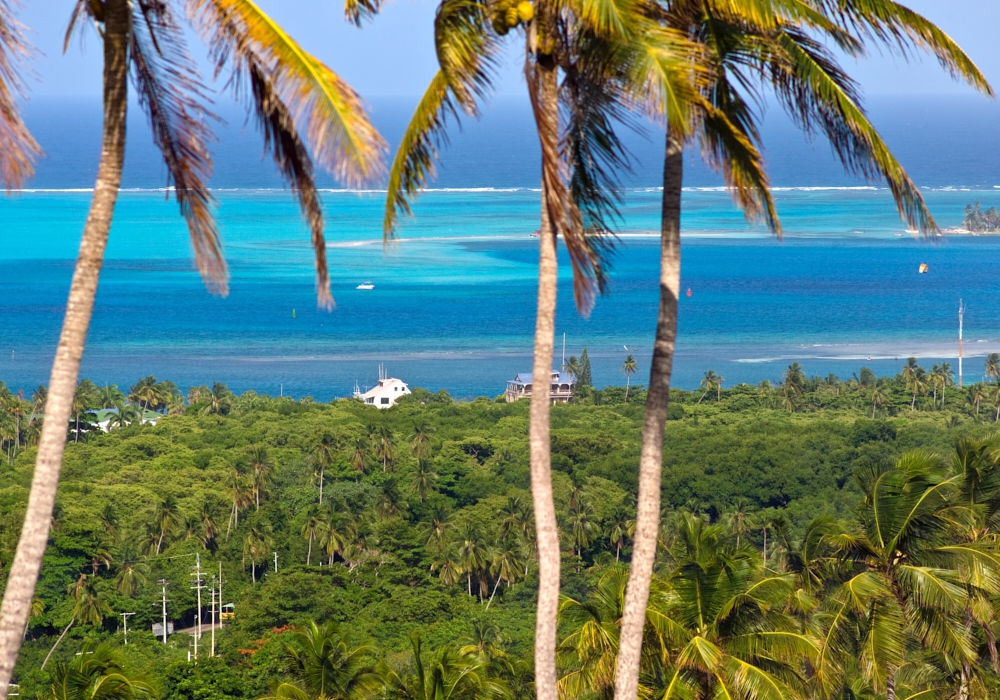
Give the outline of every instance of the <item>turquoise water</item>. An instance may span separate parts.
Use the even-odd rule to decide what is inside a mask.
[[[232,275],[231,292],[225,299],[208,295],[192,265],[185,227],[161,191],[123,191],[116,215],[82,373],[98,383],[129,384],[149,373],[187,385],[224,381],[235,389],[330,399],[375,381],[379,362],[416,387],[446,388],[457,396],[498,395],[515,372],[530,370],[535,291],[538,192],[515,189],[427,192],[399,240],[383,251],[380,229],[382,193],[325,192],[334,312],[316,310],[311,250],[297,208],[285,191],[218,190],[218,213]],[[905,234],[885,189],[780,189],[776,194],[786,233],[782,242],[744,222],[724,192],[706,189],[684,192],[683,286],[693,292],[682,300],[675,385],[692,388],[707,368],[721,373],[729,384],[778,378],[789,361],[801,361],[808,373],[849,375],[864,365],[894,373],[910,353],[929,363],[956,356],[956,312],[960,297],[966,304],[966,378],[980,376],[983,353],[1000,350],[1000,306],[996,302],[996,281],[1000,276],[1000,238],[955,237],[929,244]],[[47,380],[89,195],[87,191],[33,191],[0,200],[0,375],[11,387],[29,389]],[[570,355],[588,346],[596,384],[623,383],[619,370],[628,346],[645,374],[656,316],[659,191],[638,188],[627,193],[611,288],[587,319],[573,309],[568,268],[561,275],[557,327]],[[925,194],[942,227],[958,225],[966,202],[1000,200],[995,192],[935,189]],[[357,291],[354,286],[370,279],[374,291]],[[919,263],[930,265],[929,275],[916,274]]]

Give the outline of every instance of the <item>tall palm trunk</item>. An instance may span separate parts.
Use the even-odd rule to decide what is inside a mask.
[[[0,700],[5,700],[21,642],[21,633],[27,619],[47,541],[74,395],[109,231],[120,184],[126,137],[129,7],[127,0],[106,0],[104,36],[104,117],[101,157],[92,200],[69,293],[64,322],[50,378],[46,412],[25,519],[0,610]]]
[[[43,661],[41,666],[41,670],[45,670],[44,669],[58,645],[59,645],[75,621],[75,615],[70,621],[51,648]]]
[[[550,385],[554,344],[554,327],[557,291],[557,242],[556,231],[549,213],[545,181],[543,176],[541,228],[539,238],[539,280],[532,380],[533,386],[529,418],[529,439],[531,470],[531,486],[535,518],[539,567],[539,591],[536,615],[535,648],[536,693],[538,700],[558,700],[555,658],[560,579],[560,550],[551,478],[550,431]],[[539,103],[538,118],[547,122],[538,124],[540,138],[558,140],[558,100],[557,69],[550,56],[538,57]],[[557,153],[558,143],[542,143],[543,153]]]
[[[678,301],[680,282],[680,222],[683,169],[683,137],[668,126],[664,167],[662,204],[660,302],[642,435],[636,525],[631,563],[623,613],[615,683],[615,700],[633,700],[637,697],[639,669],[643,634],[659,529],[663,441],[677,329]]]

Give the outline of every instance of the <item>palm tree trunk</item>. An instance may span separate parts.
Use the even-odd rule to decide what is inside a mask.
[[[311,556],[311,550],[313,538],[311,532],[308,539],[307,560],[307,566],[311,565],[310,564]]]
[[[485,609],[488,611],[493,599],[502,579],[499,575],[498,578]]]
[[[615,685],[615,700],[634,700],[638,692],[638,679],[642,640],[659,528],[663,442],[677,329],[680,264],[680,231],[681,191],[683,175],[683,137],[668,126],[664,167],[661,234],[660,302],[644,419],[640,460],[636,526],[622,621]]]
[[[319,505],[322,505],[323,496],[324,476],[324,469],[326,468],[321,466],[320,480],[319,489]]]
[[[67,633],[75,621],[75,616],[74,616],[53,645],[44,660],[40,670],[43,670],[56,648]]]
[[[895,672],[891,672],[887,680],[887,700],[896,700],[895,683]]]
[[[625,403],[627,403],[628,396],[629,390],[630,378],[627,374],[627,383],[626,388]]]
[[[558,271],[556,230],[548,209],[548,190],[543,172],[541,220],[539,239],[539,280],[533,364],[533,387],[529,416],[529,435],[531,487],[536,527],[537,550],[539,565],[539,590],[536,615],[535,644],[535,675],[537,700],[558,700],[556,662],[557,621],[560,583],[560,551],[551,477],[550,428],[550,377],[552,366]],[[537,66],[539,90],[536,120],[544,159],[558,156],[558,133],[557,68],[551,56],[539,55]]]
[[[39,445],[31,490],[16,554],[10,568],[0,614],[0,700],[5,700],[22,639],[21,634],[27,619],[47,541],[74,395],[108,235],[119,188],[125,147],[127,98],[129,5],[126,0],[105,0],[104,75],[104,119],[101,157],[92,200],[71,285],[61,334],[50,378],[45,420]]]

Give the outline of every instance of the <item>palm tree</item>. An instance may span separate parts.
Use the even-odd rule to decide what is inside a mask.
[[[621,368],[626,377],[627,382],[626,385],[626,389],[625,402],[627,403],[630,381],[630,377],[637,372],[637,365],[632,354],[629,354],[626,358]]]
[[[139,380],[129,391],[129,400],[133,403],[142,406],[142,418],[144,419],[146,411],[151,408],[155,410],[160,401],[160,394],[157,388],[157,382],[155,377],[151,375]]]
[[[336,514],[331,512],[322,520],[319,531],[319,543],[327,555],[329,567],[333,565],[335,553],[343,556],[349,536],[350,524]]]
[[[612,513],[605,525],[605,529],[608,534],[609,543],[614,547],[616,556],[615,561],[619,563],[621,551],[628,535],[629,523],[631,518],[631,514],[624,506],[618,506]]]
[[[431,470],[431,465],[429,461],[419,457],[414,477],[414,483],[421,501],[426,502],[428,492],[434,488],[438,475]]]
[[[80,422],[82,417],[90,413],[93,409],[98,398],[96,388],[91,381],[85,379],[78,384],[74,393],[72,403],[72,413],[75,423],[75,433],[74,442],[78,442],[80,433]]]
[[[559,647],[559,656],[565,671],[558,683],[564,697],[592,696],[599,698],[609,698],[613,696],[615,668],[627,579],[627,569],[615,566],[604,572],[586,600],[580,601],[564,597],[560,607],[561,627],[568,630]],[[646,613],[644,637],[647,650],[644,661],[644,671],[653,671],[651,663],[656,656],[652,649],[661,649],[673,624],[664,614],[665,590],[658,580]]]
[[[472,522],[466,522],[459,536],[457,552],[460,564],[467,578],[467,593],[472,597],[472,579],[475,575],[479,581],[480,597],[482,597],[482,589],[485,583],[484,573],[488,566],[488,552],[481,533]]]
[[[56,648],[74,623],[78,621],[82,624],[89,624],[96,627],[102,624],[104,616],[114,613],[107,601],[103,591],[97,588],[95,584],[97,579],[83,574],[77,581],[69,585],[68,591],[74,598],[75,602],[70,621],[59,636],[46,656],[41,667],[43,670]]]
[[[88,641],[70,664],[58,663],[51,675],[51,682],[48,691],[40,695],[41,700],[138,700],[157,697],[157,690],[138,675],[132,674],[107,643],[94,648]]]
[[[383,663],[379,673],[384,680],[384,700],[476,700],[499,693],[500,688],[488,681],[481,662],[471,653],[462,654],[453,645],[446,645],[431,654],[430,658],[425,660],[419,632],[413,631],[410,636],[413,658],[414,673],[406,675]]]
[[[523,564],[520,558],[520,550],[514,538],[510,537],[502,541],[498,547],[494,550],[490,566],[490,572],[497,578],[486,607],[488,610],[501,582],[505,582],[508,587],[520,579],[522,575]]]
[[[720,377],[716,374],[714,370],[708,370],[705,374],[699,385],[699,389],[704,391],[704,392],[697,402],[699,403],[713,390],[720,385]]]
[[[326,271],[322,212],[314,183],[308,143],[317,162],[352,184],[378,175],[384,143],[368,121],[357,94],[322,63],[304,51],[254,3],[231,0],[191,0],[184,11],[175,13],[167,2],[109,0],[103,3],[77,2],[71,24],[88,19],[98,26],[104,49],[104,119],[100,163],[50,379],[45,422],[39,444],[34,479],[17,556],[10,569],[0,619],[0,698],[5,697],[45,548],[77,379],[120,182],[125,150],[129,71],[135,78],[139,103],[150,117],[154,139],[162,151],[181,211],[187,220],[199,269],[211,288],[226,293],[226,270],[212,214],[212,196],[205,183],[211,168],[207,147],[209,136],[202,89],[183,45],[183,33],[175,18],[187,15],[212,47],[217,69],[233,68],[233,89],[251,106],[281,172],[291,184],[309,222],[317,258],[319,301],[325,307],[332,303]],[[16,113],[5,104],[1,168],[6,183],[21,182],[30,170],[31,141]],[[17,50],[21,35],[4,27],[3,42]],[[369,3],[350,2],[347,10],[355,19]],[[298,124],[306,124],[305,135],[299,133]],[[4,89],[0,100],[12,99]]]
[[[301,531],[302,536],[307,539],[308,544],[307,549],[307,567],[311,562],[312,543],[317,537],[324,522],[319,508],[315,507],[310,507],[306,513],[306,518],[303,524]]]
[[[944,407],[947,389],[955,384],[954,377],[954,372],[952,371],[949,363],[943,362],[939,368],[941,388],[942,390],[942,401],[941,406]]]
[[[872,419],[874,419],[876,408],[885,408],[890,398],[888,380],[882,379],[873,384],[872,389]]]
[[[984,76],[954,42],[923,17],[888,0],[870,3],[820,4],[819,9],[829,14],[807,17],[784,2],[780,13],[761,14],[756,3],[728,3],[725,8],[699,0],[663,3],[665,24],[701,40],[706,52],[700,58],[712,68],[711,86],[703,105],[699,105],[698,138],[711,162],[719,166],[737,201],[750,217],[763,218],[777,231],[778,223],[755,141],[759,141],[754,115],[740,91],[757,92],[770,86],[796,122],[810,132],[818,128],[826,134],[843,164],[850,170],[870,177],[881,176],[887,180],[902,215],[922,231],[937,230],[920,194],[866,118],[856,88],[831,55],[812,38],[823,33],[841,46],[848,44],[860,51],[865,43],[877,42],[933,53],[946,68],[985,93],[991,92]],[[684,145],[690,138],[687,119],[668,120],[665,157],[661,235],[660,305],[647,396],[640,467],[637,526],[630,580],[615,692],[616,700],[630,700],[636,696],[641,637],[640,632],[656,548],[661,484],[663,436],[677,330],[677,315],[680,286],[680,228]],[[726,37],[717,34],[724,27],[733,29]]]
[[[976,411],[976,415],[978,418],[980,411],[980,406],[981,402],[987,399],[988,395],[986,386],[981,382],[977,382],[969,387],[967,391],[967,396],[970,404],[974,406]]]
[[[215,551],[218,545],[217,538],[219,527],[214,519],[215,510],[210,502],[206,500],[203,504],[198,516],[200,523],[200,537],[203,547],[210,551]]]
[[[312,457],[314,465],[316,468],[315,474],[317,478],[319,486],[319,505],[322,505],[325,476],[325,470],[333,463],[333,455],[338,446],[337,441],[333,436],[328,433],[324,433],[313,449]]]
[[[115,579],[115,588],[122,596],[131,597],[145,582],[149,567],[139,553],[134,543],[125,540],[115,553],[114,562],[118,569]]]
[[[579,377],[580,371],[580,364],[579,359],[575,356],[570,356],[565,363],[564,371],[571,375],[575,380]]]
[[[797,395],[801,395],[805,389],[806,379],[802,366],[797,362],[793,362],[787,368],[782,378],[783,386]]]
[[[791,590],[788,576],[760,575],[758,558],[728,548],[723,529],[689,513],[679,514],[673,555],[678,563],[666,581],[661,610],[666,621],[662,652],[655,654],[654,671],[647,674],[647,692],[664,700],[717,697],[721,694],[750,698],[794,698],[802,691],[798,671],[804,660],[807,664],[814,656],[814,644],[811,638],[796,631],[794,620],[784,612],[783,604]]]
[[[432,430],[426,422],[414,426],[414,431],[410,439],[411,449],[414,455],[419,459],[425,459],[431,455],[430,433]]]
[[[284,644],[288,670],[295,681],[278,683],[270,695],[263,696],[260,700],[358,700],[367,697],[382,686],[380,677],[375,673],[373,657],[375,648],[364,644],[352,647],[335,623],[329,622],[319,626],[311,619],[295,631],[292,642]]]
[[[273,481],[274,463],[270,458],[266,446],[256,445],[250,449],[248,454],[251,472],[251,481],[255,505],[255,510],[259,510],[261,493],[266,490]]]
[[[855,650],[842,646],[847,628],[858,631],[867,642],[861,651],[861,669],[875,692],[895,697],[895,677],[903,663],[902,644],[910,635],[924,648],[959,661],[972,659],[974,650],[964,624],[969,593],[961,584],[960,568],[968,564],[989,572],[996,572],[998,557],[988,549],[975,550],[964,545],[956,535],[956,528],[973,523],[974,511],[959,501],[965,475],[953,473],[941,457],[917,450],[903,455],[894,465],[874,464],[855,474],[864,499],[858,512],[860,532],[829,538],[839,550],[838,556],[853,574],[831,597],[819,656],[814,667],[820,688],[825,692],[841,689],[848,661],[858,658]]]
[[[916,396],[926,390],[925,373],[923,369],[917,363],[917,359],[913,357],[909,357],[901,372],[905,383],[908,389],[911,393],[911,410],[915,410],[915,402]]]
[[[374,451],[375,456],[382,461],[383,467],[383,472],[387,471],[387,466],[392,462],[395,457],[395,435],[391,428],[387,425],[382,424],[373,433]]]
[[[200,411],[201,415],[225,415],[229,413],[232,403],[232,394],[224,383],[219,382],[215,382],[207,395],[203,397],[203,405]]]
[[[996,383],[1000,382],[1000,354],[996,353],[992,353],[985,359],[985,364],[984,377],[987,382],[992,382]]]
[[[461,108],[467,115],[478,115],[478,103],[491,86],[499,38],[518,26],[525,28],[525,76],[542,152],[542,202],[539,235],[539,282],[532,373],[539,380],[552,372],[557,274],[557,239],[563,239],[574,271],[574,291],[578,310],[589,312],[595,293],[604,289],[603,255],[608,243],[601,236],[608,231],[617,198],[612,188],[614,171],[627,160],[611,127],[624,105],[655,102],[648,95],[670,96],[669,113],[679,112],[673,100],[698,70],[690,64],[689,47],[680,34],[663,31],[646,32],[649,15],[631,8],[603,11],[575,0],[567,4],[543,0],[509,9],[485,4],[441,1],[434,26],[440,69],[422,98],[402,140],[390,172],[384,229],[386,239],[393,235],[397,213],[410,211],[409,199],[428,182],[449,115]],[[535,643],[536,686],[540,700],[556,700],[555,654],[559,588],[559,537],[551,484],[549,391],[534,391],[529,412],[531,482],[540,570]],[[635,86],[625,75],[638,64],[657,71],[658,77]],[[566,117],[565,144],[560,144],[560,98]],[[565,74],[561,92],[557,75],[560,70]],[[653,106],[650,112],[666,112]]]
[[[368,442],[363,436],[357,436],[354,441],[351,449],[350,460],[351,465],[358,473],[364,473],[367,467],[368,461]]]
[[[589,503],[581,502],[570,512],[570,529],[574,548],[578,557],[582,557],[582,551],[590,546],[599,531],[598,525],[593,518],[593,508]]]
[[[232,503],[227,530],[227,538],[233,528],[239,528],[239,514],[253,503],[253,487],[248,483],[245,472],[247,466],[241,462],[237,462],[234,466],[233,471],[228,478],[227,484]]]
[[[155,550],[155,554],[159,555],[163,544],[166,538],[174,532],[180,524],[181,520],[181,515],[178,508],[176,500],[172,495],[167,495],[154,512],[152,522],[153,526],[158,533],[158,537]]]
[[[256,583],[255,569],[257,560],[263,561],[272,550],[274,543],[271,533],[271,524],[267,521],[262,521],[251,527],[244,540],[243,551],[243,565],[249,557],[251,564],[252,582]]]

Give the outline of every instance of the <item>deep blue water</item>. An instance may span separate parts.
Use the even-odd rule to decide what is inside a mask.
[[[125,186],[116,214],[82,374],[100,383],[130,384],[150,372],[185,386],[223,380],[235,389],[330,398],[375,380],[378,362],[413,385],[447,389],[457,396],[498,395],[515,372],[530,370],[537,247],[528,234],[537,227],[537,151],[523,107],[503,102],[480,124],[471,124],[452,142],[437,184],[445,189],[424,194],[400,241],[383,251],[380,238],[382,193],[325,192],[335,311],[316,310],[311,253],[297,207],[286,192],[262,190],[277,185],[254,136],[232,117],[218,144],[216,180],[219,218],[232,275],[231,292],[225,299],[208,295],[193,268],[184,225],[162,192],[140,190],[163,185],[163,171],[146,142],[140,117],[133,119]],[[885,189],[830,189],[861,184],[840,174],[822,144],[807,145],[780,120],[769,120],[765,135],[785,237],[781,241],[745,223],[724,192],[712,190],[715,175],[691,163],[684,200],[683,287],[693,290],[682,302],[675,385],[693,387],[707,368],[723,374],[727,384],[776,378],[791,360],[801,361],[809,373],[849,376],[863,365],[891,374],[910,353],[928,363],[955,356],[958,298],[966,300],[966,377],[981,375],[982,354],[1000,350],[1000,238],[954,238],[932,245],[905,234]],[[49,154],[30,190],[0,201],[0,379],[25,390],[46,381],[90,192],[65,190],[88,187],[97,155],[98,120],[88,103],[34,105],[30,122]],[[573,309],[568,268],[561,277],[557,347],[566,333],[567,355],[588,347],[597,384],[624,382],[619,370],[628,346],[645,373],[656,315],[659,194],[656,190],[660,136],[651,128],[647,137],[634,137],[633,150],[641,160],[627,190],[611,288],[587,319]],[[873,114],[900,157],[926,190],[927,201],[942,227],[957,225],[966,203],[1000,204],[995,107],[969,103],[968,110],[926,102],[873,105]],[[397,137],[410,107],[399,103],[375,104],[375,119],[390,141]],[[353,289],[367,279],[377,286],[372,292]],[[930,274],[917,275],[918,264],[928,263]]]

